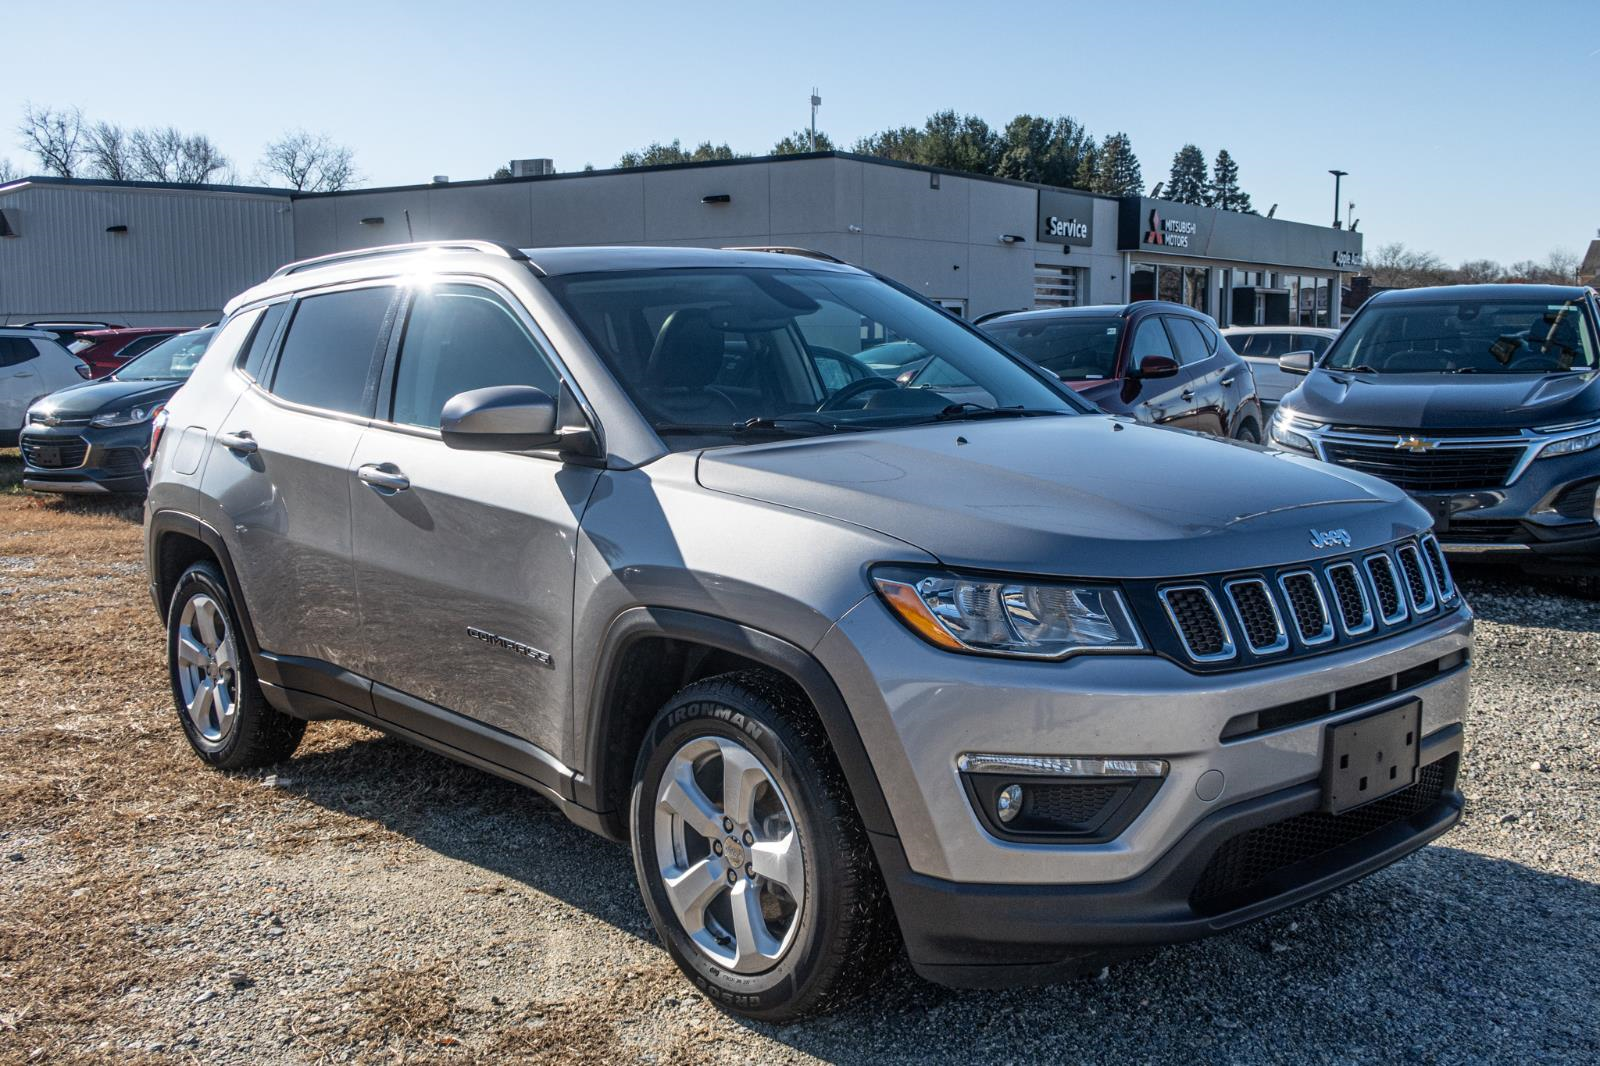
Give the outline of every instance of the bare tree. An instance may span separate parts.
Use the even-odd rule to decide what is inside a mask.
[[[8,183],[17,180],[23,176],[13,165],[9,158],[0,157],[0,184]]]
[[[228,170],[229,161],[204,134],[186,135],[173,126],[147,129],[136,129],[128,136],[128,147],[134,173],[143,180],[183,183],[210,183],[218,173]]]
[[[316,192],[338,191],[351,187],[357,179],[352,148],[333,142],[326,133],[313,135],[302,129],[289,132],[268,144],[259,166],[260,171],[267,179],[280,178],[296,190]]]
[[[1506,278],[1506,269],[1496,261],[1487,259],[1464,261],[1455,271],[1454,281],[1465,284],[1492,283],[1502,281]]]
[[[1413,250],[1398,242],[1383,245],[1365,257],[1366,273],[1372,277],[1374,285],[1386,288],[1410,288],[1443,283],[1449,279],[1451,271],[1439,257],[1433,253]]]
[[[81,111],[77,108],[65,109],[37,107],[30,103],[25,106],[22,122],[16,130],[27,149],[39,160],[41,166],[47,173],[64,178],[72,178],[78,170],[84,154],[84,131]]]
[[[138,175],[131,154],[128,136],[121,126],[103,121],[99,121],[84,130],[85,152],[90,172],[95,176],[111,180],[132,180]]]

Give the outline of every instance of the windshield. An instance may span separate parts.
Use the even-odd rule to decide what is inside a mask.
[[[697,268],[594,273],[552,277],[545,281],[670,448],[695,447],[758,435],[807,435],[947,420],[1079,413],[1088,409],[977,334],[932,307],[868,275],[811,269]],[[935,367],[938,386],[912,381],[915,372]]]
[[[993,322],[983,328],[995,338],[1067,381],[1097,380],[1113,377],[1121,331],[1121,320],[1116,318],[1052,318]]]
[[[1542,373],[1592,369],[1597,365],[1596,341],[1580,300],[1553,303],[1545,300],[1498,298],[1376,304],[1362,311],[1338,339],[1322,366],[1331,369],[1378,373]]]
[[[191,375],[215,330],[208,327],[172,337],[121,365],[111,376],[117,380],[139,380],[184,381]]]

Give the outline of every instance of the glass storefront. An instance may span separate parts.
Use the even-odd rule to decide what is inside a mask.
[[[1186,305],[1210,314],[1210,297],[1211,269],[1203,267],[1144,263],[1132,263],[1129,288],[1131,300],[1157,299]]]

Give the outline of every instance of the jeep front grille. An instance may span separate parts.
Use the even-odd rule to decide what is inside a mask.
[[[1164,589],[1160,594],[1168,615],[1180,638],[1190,659],[1201,663],[1222,661],[1233,658],[1236,652],[1228,626],[1209,587],[1205,585],[1192,585]]]
[[[1430,533],[1422,538],[1409,538],[1380,550],[1265,571],[1190,578],[1175,584],[1129,582],[1129,591],[1156,649],[1201,671],[1234,669],[1262,662],[1291,658],[1378,638],[1390,632],[1421,623],[1458,597],[1441,549]],[[1159,617],[1151,617],[1145,605],[1159,606]]]

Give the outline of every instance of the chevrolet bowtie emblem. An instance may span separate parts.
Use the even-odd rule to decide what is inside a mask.
[[[1435,446],[1434,442],[1417,436],[1407,436],[1399,439],[1393,447],[1397,450],[1406,450],[1413,453],[1420,453],[1432,450]]]
[[[44,415],[40,421],[47,426],[54,426],[58,425],[60,421],[59,417],[52,415]]]

